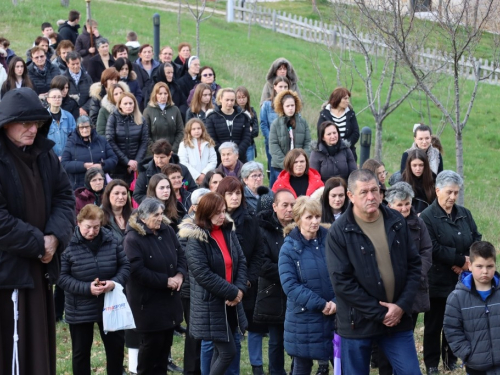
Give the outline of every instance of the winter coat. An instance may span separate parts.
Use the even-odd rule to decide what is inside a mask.
[[[286,296],[283,291],[279,275],[279,270],[278,263],[280,251],[284,242],[283,228],[276,215],[272,209],[257,213],[262,238],[264,254],[258,282],[258,290],[253,318],[255,322],[259,323],[278,324],[283,324],[285,320],[286,302]]]
[[[283,169],[284,160],[286,155],[291,149],[291,141],[287,124],[287,117],[280,115],[271,125],[269,136],[269,151],[272,157],[271,166],[278,169]],[[293,128],[294,140],[294,148],[302,148],[306,153],[309,156],[311,148],[310,149],[311,137],[309,127],[306,121],[298,114],[295,115],[296,125],[294,130]]]
[[[91,85],[89,92],[90,99],[90,103],[89,112],[88,112],[91,124],[95,126],[97,123],[98,114],[101,107],[101,102],[105,96],[107,97],[106,89],[100,82],[96,82]]]
[[[113,281],[125,286],[130,277],[130,265],[122,246],[108,229],[100,227],[102,242],[96,254],[84,243],[84,239],[78,226],[68,246],[61,256],[61,274],[57,284],[65,291],[65,318],[68,324],[76,324],[92,322],[102,322],[102,313],[104,305],[104,293],[97,297],[91,294],[91,284],[97,277],[101,281]]]
[[[330,155],[324,142],[318,142],[318,147],[311,152],[310,161],[310,167],[316,170],[320,173],[322,181],[325,182],[332,177],[342,177],[346,182],[351,172],[357,169],[357,165],[352,152],[344,141],[340,140],[341,144],[336,148],[337,152],[333,155]]]
[[[155,73],[149,81],[147,87],[144,88],[144,97],[150,98],[151,93],[155,84],[159,82],[162,82],[168,85],[173,102],[175,106],[179,108],[184,122],[185,120],[185,115],[188,108],[186,102],[186,98],[176,81],[177,77],[175,75],[175,67],[174,70],[174,74],[173,81],[168,82],[164,72],[164,64],[160,64],[160,66],[155,71]]]
[[[147,189],[150,178],[155,174],[161,173],[161,168],[158,168],[152,158],[148,158],[139,163],[139,175],[136,181],[133,197],[135,201],[139,204],[146,198]],[[187,167],[180,163],[177,155],[172,153],[170,163],[179,165],[181,167],[183,180],[183,186],[185,186],[189,192],[192,192],[198,188]]]
[[[428,273],[432,264],[432,243],[426,226],[423,220],[417,216],[417,213],[412,209],[409,216],[406,219],[412,241],[420,255],[422,265],[421,266],[421,271],[420,282],[417,293],[413,303],[412,309],[414,313],[425,312],[429,311],[430,307],[429,294]]]
[[[193,78],[186,70],[186,72],[183,76],[176,80],[176,82],[180,89],[184,97],[187,99],[192,88],[200,82],[196,76]]]
[[[151,105],[151,102],[144,111],[143,115],[148,126],[150,143],[153,143],[159,139],[167,139],[171,145],[174,152],[177,153],[179,145],[183,138],[184,130],[184,125],[181,114],[178,108],[167,104],[163,111],[158,105]]]
[[[353,154],[355,161],[357,161],[356,144],[360,137],[360,132],[359,127],[356,116],[354,111],[350,106],[346,110],[346,129],[345,134],[341,137],[346,143],[351,150]],[[332,121],[331,106],[330,104],[326,104],[322,110],[321,110],[317,124],[317,128],[322,123],[326,121]]]
[[[89,204],[101,205],[100,204],[97,200],[98,198],[94,192],[86,187],[82,187],[75,189],[75,193],[74,191],[75,196],[76,204],[75,210],[77,217],[82,208]]]
[[[61,110],[62,109],[70,113],[75,121],[75,123],[79,116],[79,107],[77,101],[68,95],[63,99],[61,106]]]
[[[63,75],[69,80],[69,90],[68,95],[74,95],[78,96],[78,100],[77,100],[79,107],[84,109],[88,114],[90,111],[90,103],[91,99],[90,94],[90,89],[93,83],[91,76],[83,69],[81,69],[81,75],[77,86],[68,69]]]
[[[123,245],[131,267],[131,276],[126,288],[127,298],[133,313],[136,325],[136,332],[151,332],[172,329],[183,321],[183,312],[180,297],[180,292],[168,288],[168,279],[180,273],[186,278],[186,259],[183,250],[178,241],[172,228],[168,225],[169,221],[165,216],[159,230],[154,234],[139,218],[134,213],[129,220]]]
[[[201,111],[197,113],[193,113],[189,107],[186,112],[185,119],[186,124],[190,119],[195,118],[200,119],[205,124],[206,114],[203,110],[199,110]]]
[[[95,49],[94,55],[88,51],[91,46],[90,34],[87,29],[88,28],[84,24],[82,34],[80,34],[76,40],[75,47],[75,51],[79,53],[82,58],[82,63],[83,67],[87,70],[89,69],[89,60],[97,53],[97,41],[103,37],[100,35],[96,38],[93,34],[93,45]]]
[[[262,106],[264,102],[270,100],[272,94],[274,89],[273,82],[277,75],[277,71],[280,66],[284,64],[287,66],[287,77],[291,83],[289,89],[298,93],[300,97],[300,92],[298,86],[298,78],[294,69],[291,63],[285,58],[282,57],[275,60],[272,64],[266,76],[266,82],[263,89],[260,101],[260,105]]]
[[[254,108],[252,106],[250,109],[252,117],[251,116],[250,122],[251,142],[252,145],[256,145],[254,139],[258,137],[259,133],[259,120],[257,116],[257,114]]]
[[[59,56],[58,56],[51,62],[53,66],[57,67],[59,69],[60,75],[64,75],[64,74],[68,69],[66,61],[65,61]]]
[[[68,139],[71,133],[75,130],[76,126],[75,120],[71,114],[61,109],[61,116],[59,125],[54,118],[52,121],[47,138],[51,140],[55,143],[53,150],[57,156],[61,156],[63,152]],[[50,113],[50,107],[49,110]]]
[[[106,127],[109,116],[112,113],[116,110],[116,106],[110,102],[106,94],[105,93],[101,100],[101,97],[96,95],[102,93],[102,90],[97,93],[97,89],[101,86],[94,86],[97,85],[102,85],[99,83],[95,83],[91,88],[90,95],[92,96],[91,109],[89,115],[92,116],[93,112],[98,111],[95,115],[96,121],[96,130],[99,135],[106,136]],[[130,92],[129,88],[127,84],[123,82],[116,83],[122,88],[124,92]],[[95,87],[94,92],[92,87]],[[92,122],[92,117],[90,117]]]
[[[460,277],[455,290],[449,295],[446,305],[443,327],[448,343],[454,354],[462,360],[466,367],[467,373],[471,375],[479,374],[500,374],[500,296],[499,292],[500,276],[497,271],[492,281],[492,287],[490,296],[484,302],[476,289],[473,277],[470,272],[463,272]]]
[[[129,59],[131,62],[135,62],[137,60],[139,51],[141,46],[141,44],[137,41],[127,41],[126,45],[128,49],[128,55]]]
[[[100,82],[102,73],[106,68],[99,53],[96,54],[96,55],[91,58],[88,62],[88,73],[92,79],[93,82]],[[109,67],[111,67],[115,64],[115,60],[111,54],[110,53],[108,63]]]
[[[279,175],[277,179],[272,188],[272,190],[275,194],[279,189],[288,189],[297,199],[297,195],[290,183],[290,174],[286,170],[282,170]],[[324,183],[322,182],[320,174],[316,170],[309,168],[308,172],[309,182],[308,187],[306,192],[306,196],[309,196],[315,192],[315,191],[324,186]]]
[[[266,144],[270,143],[269,142],[270,127],[273,122],[278,116],[274,110],[271,106],[271,100],[265,100],[261,107],[260,114],[260,127],[265,139]]]
[[[25,215],[28,210],[25,206],[25,201],[22,197],[24,189],[19,175],[5,143],[7,139],[0,129],[0,174],[2,181],[0,188],[0,289],[20,289],[33,288],[34,284],[30,270],[30,264],[33,260],[42,258],[45,253],[44,235],[55,235],[60,243],[52,260],[46,267],[46,277],[50,283],[54,283],[59,277],[60,265],[60,255],[65,248],[71,237],[74,228],[75,216],[74,212],[75,202],[71,186],[66,174],[52,148],[54,145],[53,141],[46,139],[44,134],[48,133],[48,124],[39,130],[34,142],[34,146],[41,150],[36,162],[36,166],[39,170],[43,184],[40,188],[39,198],[45,201],[45,231],[41,231],[27,222]],[[32,109],[20,100],[20,95],[15,94],[3,99],[4,106],[12,110],[0,112],[0,128],[15,119],[21,111],[26,117]]]
[[[446,213],[441,207],[436,199],[433,203],[420,214],[420,218],[425,222],[433,245],[432,256],[432,266],[428,273],[430,293],[430,298],[447,298],[449,294],[453,291],[458,280],[458,275],[451,269],[455,265],[462,267],[465,262],[465,256],[469,256],[469,249],[473,242],[481,240],[482,236],[478,231],[476,224],[469,210],[459,205],[455,204],[452,211],[455,215],[455,221],[451,220]]]
[[[68,21],[66,21],[61,25],[59,27],[58,32],[62,42],[62,40],[68,40],[72,42],[74,46],[75,44],[79,34],[78,35],[78,30],[80,27],[79,23],[73,26],[68,23]]]
[[[33,85],[34,89],[37,94],[42,94],[46,93],[50,90],[50,86],[52,79],[56,76],[60,74],[60,72],[58,68],[54,66],[47,60],[43,71],[39,70],[34,63],[28,65],[27,69],[29,78],[30,78]]]
[[[225,118],[221,110],[220,106],[216,106],[213,110],[208,110],[206,114],[205,125],[210,136],[215,142],[216,151],[223,142],[233,142],[237,144],[239,149],[239,158],[244,164],[246,161],[246,150],[251,144],[250,121],[251,120],[250,115],[246,110],[244,113],[238,105],[233,107],[236,114],[233,120],[233,124],[231,129],[229,129]]]
[[[386,293],[376,260],[375,251],[371,242],[355,221],[352,203],[345,212],[332,225],[329,231],[326,249],[326,260],[337,301],[337,315],[336,325],[339,336],[350,338],[367,338],[379,335],[389,335],[393,333],[412,330],[413,326],[411,315],[413,303],[421,281],[421,261],[408,227],[402,215],[398,212],[381,205],[379,207],[380,215],[383,215],[384,223],[394,274],[394,294],[393,303],[397,304],[404,312],[400,324],[390,328],[382,324],[388,309],[380,305],[379,301],[387,301]]]
[[[110,145],[103,136],[98,135],[94,128],[91,132],[90,142],[85,142],[76,129],[70,135],[66,144],[64,151],[62,155],[61,162],[66,171],[74,189],[84,186],[85,174],[87,170],[84,166],[85,163],[89,163],[101,164],[101,167],[105,173],[111,173],[118,163],[118,159]]]
[[[186,250],[186,256],[189,270],[190,284],[190,333],[193,338],[198,339],[229,342],[228,333],[230,329],[227,317],[226,301],[234,301],[240,289],[245,295],[247,287],[247,274],[245,258],[234,229],[231,219],[227,217],[222,229],[227,247],[230,253],[232,261],[232,283],[227,283],[224,259],[220,248],[208,230],[202,229],[193,223],[185,221],[180,224],[179,237],[187,239]],[[235,306],[239,331],[244,332],[247,326],[247,322],[242,303]]]
[[[215,169],[217,166],[217,155],[214,146],[210,146],[207,141],[201,141],[201,157],[198,148],[198,141],[194,138],[192,141],[194,147],[192,148],[188,146],[183,142],[180,143],[178,155],[181,163],[187,167],[194,180],[196,180],[201,174],[205,174],[209,171]]]
[[[144,120],[139,126],[134,121],[133,116],[121,114],[117,108],[109,117],[106,127],[106,138],[118,158],[118,164],[114,172],[125,174],[130,160],[135,160],[139,163],[144,157],[146,153],[149,139],[148,134],[148,128]]]
[[[329,277],[325,259],[325,248],[327,237],[327,229],[320,227],[316,239],[308,240],[304,238],[296,224],[292,224],[284,229],[284,235],[288,234],[280,251],[278,263],[280,280],[284,291],[287,297],[287,305],[285,319],[284,346],[287,353],[292,356],[311,359],[328,360],[333,356],[334,315],[325,316],[322,312],[328,301],[334,301],[335,295]]]
[[[150,78],[154,76],[159,68],[160,64],[159,62],[155,60],[151,60],[152,68],[152,72],[150,73],[143,67],[141,58],[138,58],[135,62],[148,76]],[[150,98],[146,99],[149,100],[149,99]]]

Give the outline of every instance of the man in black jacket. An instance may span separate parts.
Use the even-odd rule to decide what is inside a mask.
[[[6,93],[0,104],[0,307],[0,374],[14,373],[13,363],[19,363],[16,373],[28,374],[51,375],[56,373],[55,317],[51,285],[58,279],[60,268],[60,255],[70,240],[75,222],[75,200],[68,178],[52,148],[55,143],[46,138],[52,121],[51,116],[41,104],[36,93],[31,88],[20,88]],[[17,330],[15,327],[14,311],[18,314]],[[18,351],[13,360],[13,346],[17,345]],[[19,334],[18,342],[13,341],[12,336]],[[13,303],[11,297],[20,303]]]
[[[90,109],[90,104],[91,100],[90,93],[90,87],[93,83],[92,79],[88,73],[82,68],[81,63],[82,59],[79,53],[74,51],[67,54],[66,59],[68,70],[63,74],[69,79],[69,90],[68,94],[78,101],[80,116],[88,116]]]
[[[408,228],[402,215],[381,205],[381,197],[376,176],[370,171],[362,169],[352,172],[348,181],[348,196],[351,202],[345,213],[335,221],[329,232],[326,250],[327,264],[337,300],[337,333],[342,337],[341,358],[343,370],[347,374],[368,375],[372,342],[376,342],[392,364],[395,373],[409,375],[421,375],[413,337],[412,306],[420,281],[421,260],[416,248],[412,243]]]
[[[75,10],[71,10],[68,16],[68,20],[61,24],[58,29],[61,40],[67,40],[71,41],[75,46],[76,40],[78,36],[78,30],[80,27],[79,22],[80,24],[80,12]]]

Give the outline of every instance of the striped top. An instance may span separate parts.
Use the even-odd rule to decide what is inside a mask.
[[[339,117],[335,116],[332,112],[330,109],[331,118],[333,123],[334,122],[338,127],[340,132],[340,136],[343,140],[345,138],[346,130],[346,115],[349,110],[351,110],[347,107],[344,113]]]

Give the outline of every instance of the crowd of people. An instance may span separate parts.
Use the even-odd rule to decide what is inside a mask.
[[[217,85],[215,70],[193,55],[189,43],[180,43],[176,59],[170,46],[161,49],[159,62],[154,59],[152,45],[139,43],[137,34],[129,31],[126,44],[112,45],[100,34],[96,20],[87,20],[80,35],[80,12],[72,11],[56,32],[47,21],[24,59],[15,54],[6,38],[0,38],[0,68],[7,72],[1,86],[0,119],[0,373],[56,375],[56,322],[67,322],[71,338],[73,374],[89,375],[94,328],[97,323],[106,354],[106,370],[109,375],[123,375],[126,349],[129,374],[154,375],[176,370],[188,375],[240,374],[241,342],[246,336],[253,375],[310,375],[317,360],[317,375],[332,373],[332,363],[337,374],[369,374],[371,366],[383,374],[421,374],[414,335],[419,313],[424,313],[423,366],[428,375],[454,369],[464,364],[470,375],[500,374],[500,275],[495,271],[496,249],[483,239],[470,211],[456,203],[464,181],[455,171],[443,169],[442,146],[427,124],[414,125],[412,146],[402,153],[400,170],[389,175],[382,160],[367,159],[358,169],[356,145],[361,135],[348,88],[336,87],[323,107],[318,109],[318,121],[314,132],[303,116],[298,74],[286,58],[274,60],[265,79],[258,112],[253,108],[247,87],[228,88]],[[106,295],[118,285],[122,285],[137,328],[104,333],[102,312]],[[174,334],[185,333],[183,369],[173,363],[171,355]],[[266,165],[256,162],[258,130],[264,135]],[[268,363],[263,358],[263,338],[269,336]],[[292,357],[291,369],[285,367],[286,354]]]

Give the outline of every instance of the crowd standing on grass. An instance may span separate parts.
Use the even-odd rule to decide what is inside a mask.
[[[317,360],[317,375],[332,373],[362,375],[377,367],[380,374],[438,374],[464,365],[470,375],[500,374],[498,289],[500,275],[495,272],[495,248],[483,240],[470,210],[455,203],[464,182],[457,173],[443,168],[442,145],[426,124],[414,124],[412,146],[403,151],[399,170],[389,175],[382,160],[367,159],[359,169],[356,147],[360,132],[349,89],[337,87],[319,110],[315,132],[302,115],[299,73],[285,57],[274,60],[265,78],[258,111],[244,81],[235,89],[218,85],[215,70],[200,56],[192,56],[189,42],[177,45],[178,57],[171,46],[162,47],[159,62],[153,58],[153,48],[132,30],[116,45],[100,34],[97,21],[89,20],[80,31],[81,14],[73,9],[55,32],[50,22],[44,22],[25,59],[10,48],[10,41],[0,36],[0,352],[0,373],[56,375],[56,321],[70,324],[73,374],[89,375],[94,326],[97,322],[105,348],[107,373],[153,375],[176,371],[191,375],[240,374],[241,342],[247,336],[249,361],[254,375],[310,375]],[[102,310],[107,296],[121,294],[123,286],[136,328],[104,333]],[[174,334],[185,334],[183,370],[174,363],[170,354]],[[419,313],[424,313],[423,364],[418,361],[414,333]],[[264,138],[266,166],[254,160],[261,152],[255,140],[260,138],[259,128]],[[267,364],[263,355],[263,338],[269,336]],[[285,354],[292,356],[291,370],[285,367]],[[124,370],[125,346],[128,351],[128,369]]]

